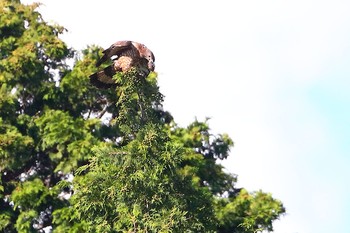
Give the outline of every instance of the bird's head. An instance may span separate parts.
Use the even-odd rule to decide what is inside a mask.
[[[148,68],[150,71],[154,71],[155,67],[155,63],[154,65],[155,59],[154,54],[153,54],[151,50],[150,50],[143,44],[138,43],[134,42],[133,43],[133,44],[139,52],[140,56],[148,61]]]
[[[154,71],[155,67],[155,66],[154,62],[150,61],[148,63],[148,68],[150,71]]]
[[[155,63],[154,65],[155,59],[154,54],[148,49],[146,47],[145,53],[145,57],[148,61],[148,68],[150,71],[154,71],[155,67]]]
[[[143,44],[143,47],[141,55],[142,57],[148,60],[148,68],[150,71],[154,71],[155,67],[155,63],[154,65],[155,59],[154,54],[153,54],[151,50],[150,50],[146,47]]]
[[[154,55],[151,50],[150,50],[146,47],[143,45],[141,52],[141,56],[149,61],[155,62],[155,58]]]

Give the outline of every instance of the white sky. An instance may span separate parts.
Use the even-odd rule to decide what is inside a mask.
[[[76,49],[81,49],[92,43],[105,47],[119,40],[133,40],[143,43],[154,52],[161,91],[165,96],[165,109],[170,111],[180,125],[185,126],[196,118],[203,120],[206,116],[211,117],[210,125],[214,132],[230,134],[235,143],[231,156],[224,164],[229,171],[239,175],[239,184],[251,191],[261,189],[272,194],[283,202],[287,209],[288,214],[275,224],[275,233],[343,233],[350,232],[349,224],[350,192],[348,187],[349,169],[349,131],[343,128],[348,124],[350,96],[347,89],[349,85],[350,39],[350,2],[338,0],[328,1],[299,0],[275,1],[271,0],[229,1],[218,0],[186,1],[135,1],[113,1],[43,0],[44,5],[39,9],[46,20],[56,22],[70,30],[63,38],[68,44]]]

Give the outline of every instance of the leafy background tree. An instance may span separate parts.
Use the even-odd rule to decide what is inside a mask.
[[[99,90],[90,85],[88,76],[96,71],[95,64],[101,50],[98,46],[90,46],[80,53],[68,47],[59,37],[65,30],[62,26],[47,24],[37,10],[37,4],[27,6],[16,0],[0,0],[0,7],[0,211],[0,230],[4,232],[41,232],[45,230],[56,232],[254,232],[261,230],[272,231],[272,222],[280,217],[285,211],[282,203],[263,191],[251,192],[235,186],[237,180],[235,175],[226,173],[218,161],[227,158],[233,143],[228,134],[212,135],[207,122],[195,121],[185,128],[177,126],[170,114],[162,109],[163,96],[159,91],[156,74],[152,73],[145,79],[138,78],[134,71],[121,75],[116,75],[117,90]],[[74,67],[66,65],[69,59],[74,59]]]

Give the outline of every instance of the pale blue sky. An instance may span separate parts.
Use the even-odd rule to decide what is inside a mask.
[[[239,175],[239,185],[246,187],[251,191],[261,189],[282,200],[287,209],[288,214],[275,224],[275,233],[350,233],[350,190],[348,183],[350,176],[349,164],[350,138],[350,94],[349,90],[350,58],[350,2],[338,0],[318,1],[314,0],[274,1],[270,0],[232,1],[215,0],[191,1],[178,0],[174,1],[120,1],[102,0],[98,1],[44,0],[45,6],[40,8],[46,20],[57,22],[70,30],[63,38],[71,46],[80,49],[91,43],[106,47],[118,40],[134,40],[145,44],[154,52],[161,90],[165,96],[165,108],[173,114],[177,122],[184,126],[191,122],[195,117],[202,119],[209,115],[212,130],[216,132],[226,132],[236,141],[230,157],[224,164],[229,171]]]

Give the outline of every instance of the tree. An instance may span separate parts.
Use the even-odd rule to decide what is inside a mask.
[[[102,49],[92,45],[80,53],[68,47],[58,36],[66,30],[62,26],[47,24],[36,10],[37,4],[26,6],[18,0],[0,0],[0,208],[0,230],[4,232],[41,232],[45,229],[50,229],[54,232],[129,232],[133,231],[148,232],[255,232],[261,229],[272,231],[272,222],[285,212],[282,203],[262,191],[250,193],[235,186],[236,176],[225,172],[217,162],[228,157],[232,141],[227,134],[212,135],[207,122],[195,121],[186,128],[178,127],[170,114],[162,109],[163,96],[159,91],[156,74],[152,73],[145,79],[139,78],[136,71],[116,75],[117,90],[99,90],[89,84],[88,76],[96,71],[95,64]],[[73,69],[65,64],[68,59],[75,59]]]

